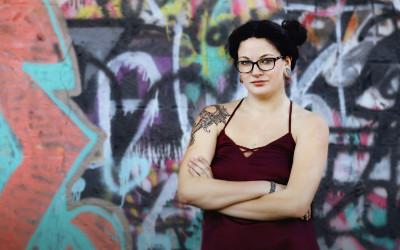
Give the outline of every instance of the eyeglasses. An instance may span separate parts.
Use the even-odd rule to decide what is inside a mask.
[[[237,61],[235,64],[237,70],[241,73],[249,73],[253,71],[254,65],[258,65],[256,66],[262,71],[267,71],[272,70],[275,66],[275,62],[280,59],[281,59],[285,58],[282,56],[277,56],[279,57],[271,58],[271,57],[259,59],[258,61],[254,62],[253,62],[249,60],[245,60]]]

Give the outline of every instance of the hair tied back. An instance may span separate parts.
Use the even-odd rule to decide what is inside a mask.
[[[303,44],[306,41],[307,37],[307,32],[306,30],[298,21],[294,20],[284,20],[281,25],[284,30],[286,30],[287,33],[289,38],[293,43],[294,45],[299,46]]]

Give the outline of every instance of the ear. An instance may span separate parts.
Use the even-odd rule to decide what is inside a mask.
[[[286,67],[292,68],[291,67],[292,58],[288,56],[287,56],[284,58],[285,66]]]

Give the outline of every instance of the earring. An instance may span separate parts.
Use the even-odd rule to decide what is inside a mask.
[[[286,76],[288,78],[290,78],[292,73],[291,69],[288,67],[285,68]]]

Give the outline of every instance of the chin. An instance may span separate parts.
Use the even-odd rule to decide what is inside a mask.
[[[257,98],[261,99],[265,99],[270,97],[279,93],[280,91],[276,89],[264,88],[260,88],[258,89],[248,89],[248,94]]]
[[[258,86],[252,86],[252,85],[247,88],[247,91],[256,94],[254,95],[260,94],[264,94],[262,93],[268,94],[275,91],[273,90],[275,89],[270,88],[272,87],[268,85]]]

